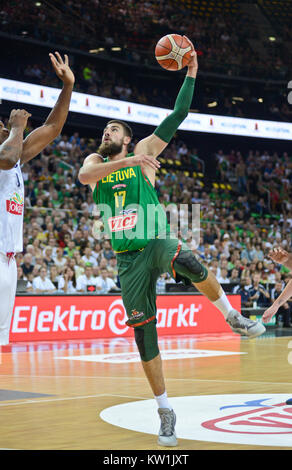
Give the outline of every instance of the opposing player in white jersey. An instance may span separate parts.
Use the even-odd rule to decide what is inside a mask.
[[[64,61],[58,52],[50,55],[52,65],[57,75],[63,81],[63,88],[54,107],[43,125],[33,130],[23,141],[23,131],[30,114],[23,110],[12,110],[9,122],[10,130],[5,128],[3,122],[0,121],[0,346],[9,343],[9,334],[17,283],[17,274],[15,254],[23,250],[23,220],[24,198],[24,186],[21,169],[21,165],[27,162],[36,156],[60,134],[67,118],[75,78],[70,66],[67,54]]]

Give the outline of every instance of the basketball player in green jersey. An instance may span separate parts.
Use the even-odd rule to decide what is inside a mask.
[[[91,186],[94,200],[101,210],[105,231],[109,234],[113,248],[117,254],[118,268],[123,302],[128,316],[127,325],[133,327],[135,339],[140,355],[143,368],[158,405],[158,411],[161,421],[158,439],[158,444],[164,446],[177,446],[175,430],[176,416],[168,400],[164,379],[156,328],[156,282],[160,274],[167,272],[178,282],[191,283],[217,307],[235,332],[250,337],[260,336],[266,328],[260,323],[249,320],[233,309],[215,276],[200,263],[187,245],[170,235],[165,213],[159,202],[154,188],[156,171],[160,166],[157,158],[166,147],[182,122],[187,117],[192,100],[198,66],[196,53],[192,44],[193,50],[185,78],[176,100],[173,112],[157,127],[154,133],[137,143],[132,155],[126,150],[133,136],[130,127],[122,121],[116,120],[109,121],[104,130],[101,144],[97,152],[90,155],[85,159],[79,173],[80,182]]]

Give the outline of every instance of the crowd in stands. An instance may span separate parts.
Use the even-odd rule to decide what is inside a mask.
[[[246,153],[238,149],[218,150],[215,155],[209,155],[216,163],[216,170],[211,177],[204,172],[200,151],[176,137],[161,155],[162,166],[156,177],[156,188],[159,199],[170,216],[178,216],[178,210],[187,211],[187,225],[179,226],[177,234],[214,273],[226,291],[240,294],[243,308],[268,307],[291,277],[289,270],[270,261],[267,253],[273,246],[280,245],[291,251],[292,205],[291,200],[292,158],[291,153],[251,150]],[[265,61],[251,46],[251,40],[258,40],[258,30],[253,27],[249,17],[241,13],[221,14],[193,18],[186,8],[177,9],[177,2],[148,0],[134,1],[93,0],[46,3],[19,0],[16,9],[13,1],[0,6],[1,32],[20,36],[87,52],[91,49],[104,48],[104,57],[128,61],[133,64],[156,65],[153,51],[158,38],[172,31],[187,35],[195,42],[200,68],[205,72],[219,73],[229,76],[253,77],[276,80],[291,79],[291,62],[276,52],[270,61]],[[35,159],[23,166],[25,189],[24,252],[17,255],[18,279],[26,281],[25,291],[33,293],[71,293],[103,294],[120,291],[116,257],[109,239],[101,230],[102,225],[89,188],[80,184],[77,177],[79,169],[85,157],[96,150],[99,143],[96,139],[83,137],[76,132],[72,135],[62,134]],[[104,67],[97,67],[97,62],[77,55],[70,58],[76,79],[74,91],[168,108],[172,105],[168,86],[161,92],[161,82],[143,81],[109,61]],[[270,94],[269,100],[259,105],[257,96],[249,93],[247,84],[243,101],[238,101],[218,88],[213,98],[218,102],[216,107],[209,108],[210,94],[195,96],[196,106],[200,112],[286,121],[291,121],[292,113],[285,96]],[[27,55],[17,64],[9,60],[9,77],[59,88],[60,84],[46,57],[41,63]],[[191,204],[200,204],[200,237],[193,235]],[[289,327],[291,320],[291,305],[288,301],[278,312],[276,321]],[[157,293],[164,293],[168,285],[176,282],[165,273],[157,280]],[[110,50],[114,46],[121,46],[122,50],[117,55]],[[25,132],[32,131],[30,124]],[[258,109],[262,105],[261,117]],[[286,28],[287,39],[290,30]]]
[[[241,12],[219,13],[193,17],[184,3],[178,9],[178,2],[147,0],[133,1],[121,0],[118,5],[113,0],[91,0],[84,2],[73,0],[66,2],[26,2],[20,0],[16,9],[11,2],[0,7],[0,23],[2,32],[44,42],[48,45],[52,44],[53,52],[59,45],[64,53],[64,47],[70,48],[69,57],[76,78],[74,90],[94,95],[167,108],[174,104],[170,97],[175,95],[180,82],[176,74],[173,82],[168,79],[167,84],[161,92],[161,76],[156,79],[155,74],[144,76],[137,72],[136,65],[155,66],[159,68],[154,56],[155,44],[160,37],[172,31],[186,35],[194,42],[198,55],[199,73],[231,77],[242,77],[239,85],[220,87],[214,82],[205,84],[199,80],[191,109],[196,112],[291,122],[292,112],[287,100],[287,84],[291,77],[291,61],[281,48],[274,47],[269,60],[252,48],[253,41],[259,41],[259,31],[248,15]],[[27,51],[27,44],[10,40],[5,59],[0,65],[0,73],[2,77],[56,87],[62,86],[50,65],[44,48],[35,44],[34,59]],[[262,86],[258,87],[246,81],[245,77],[263,79]],[[266,87],[267,80],[283,81],[281,86]],[[87,52],[100,50],[96,56],[82,55],[78,52]],[[14,61],[14,55],[19,55],[19,61]],[[14,52],[8,53],[13,44]],[[119,51],[111,51],[118,46]]]
[[[285,152],[281,154],[250,150],[246,155],[235,149],[225,152],[221,150],[208,157],[213,159],[217,166],[213,181],[202,173],[202,161],[198,157],[198,151],[176,137],[160,156],[162,166],[156,177],[156,190],[160,201],[168,213],[177,216],[179,210],[188,212],[186,225],[172,226],[174,218],[170,218],[171,228],[177,230],[177,234],[209,268],[227,290],[241,295],[243,307],[266,307],[292,276],[287,268],[269,261],[268,252],[273,246],[282,245],[286,250],[291,251],[292,206],[291,201],[292,155]],[[98,140],[80,137],[77,131],[72,135],[62,134],[36,158],[22,167],[25,185],[24,252],[17,255],[18,279],[27,280],[26,292],[41,293],[47,292],[78,293],[97,293],[120,292],[116,256],[112,249],[109,237],[103,233],[101,221],[88,186],[81,185],[77,177],[79,169],[85,157],[98,147]],[[191,204],[199,204],[200,224],[200,237],[194,236]],[[176,282],[166,274],[160,277],[157,283],[157,293],[165,292],[167,284]],[[290,304],[286,303],[280,311],[286,326],[290,323]],[[128,150],[133,148],[135,140]]]
[[[172,107],[178,89],[183,80],[175,80],[161,91],[161,80],[152,78],[140,82],[135,75],[123,70],[107,65],[101,66],[90,61],[79,61],[73,67],[76,78],[74,91],[102,97],[167,108]],[[292,118],[292,110],[287,101],[287,96],[283,95],[280,87],[277,93],[268,93],[263,92],[259,102],[258,92],[255,97],[250,88],[246,87],[242,90],[241,97],[234,97],[234,90],[222,90],[218,87],[211,90],[204,89],[199,91],[195,90],[192,109],[200,113],[251,118],[290,122]],[[47,61],[45,56],[42,63],[31,63],[29,57],[27,65],[19,65],[15,77],[29,82],[59,88],[60,83]],[[204,70],[200,56],[198,65]]]
[[[83,2],[77,0],[50,2],[40,2],[19,0],[17,9],[11,2],[2,6],[0,12],[0,21],[3,31],[28,37],[55,44],[60,44],[88,52],[91,48],[118,46],[125,50],[125,57],[131,61],[148,64],[154,63],[153,51],[158,38],[170,32],[188,35],[195,43],[203,62],[204,70],[220,71],[228,75],[256,76],[260,78],[278,79],[289,78],[289,61],[279,53],[276,52],[269,63],[251,45],[251,41],[259,39],[259,30],[251,17],[239,10],[231,12],[223,11],[201,16],[195,14],[182,2],[163,0],[120,0],[118,5],[114,0],[90,0]]]

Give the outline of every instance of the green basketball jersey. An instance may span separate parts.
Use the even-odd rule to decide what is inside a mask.
[[[140,249],[145,247],[149,241],[170,232],[170,229],[164,209],[160,204],[155,190],[146,175],[143,175],[140,166],[133,166],[124,168],[113,172],[97,182],[93,194],[93,199],[101,213],[105,231],[110,237],[113,249],[117,252],[131,251]],[[127,157],[134,156],[131,152]]]

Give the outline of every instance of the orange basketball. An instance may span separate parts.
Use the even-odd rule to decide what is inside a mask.
[[[191,55],[193,49],[192,45],[187,38],[177,34],[168,34],[160,39],[156,45],[155,50],[155,56],[158,62],[164,69],[172,71],[182,70],[181,69],[188,65]]]

